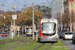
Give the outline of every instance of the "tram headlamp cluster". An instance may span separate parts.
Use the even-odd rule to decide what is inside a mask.
[[[43,38],[42,35],[41,38]]]

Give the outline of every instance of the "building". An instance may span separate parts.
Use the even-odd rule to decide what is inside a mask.
[[[4,13],[4,11],[2,10],[0,10],[0,18]]]
[[[55,18],[60,18],[62,15],[63,14],[66,12],[69,13],[69,7],[68,0],[52,0],[51,4],[52,2],[52,17]],[[69,28],[66,24],[62,25],[64,24],[60,22],[60,19],[58,25],[59,23],[59,27],[63,26],[61,27],[65,30],[69,30]]]
[[[52,17],[55,17],[53,18],[57,17],[57,15],[58,13],[60,17],[60,12],[64,13],[65,9],[66,11],[68,7],[68,3],[67,0],[52,0]]]
[[[51,3],[40,3],[42,4],[38,4],[38,10],[41,10],[43,13],[44,17],[52,18],[51,17]]]
[[[71,2],[72,3],[68,2],[69,6],[68,9],[69,7],[69,13],[70,11],[70,7],[71,9],[71,14],[72,26],[72,31],[74,31],[75,33],[75,1],[71,1]],[[71,3],[71,8],[70,6]]]
[[[0,10],[0,14],[3,14],[5,12],[2,10]]]
[[[21,12],[25,12],[28,8],[32,8],[32,6],[24,8],[23,9],[22,7]],[[38,5],[34,5],[34,9],[35,7],[38,12]]]
[[[46,17],[51,17],[51,3],[41,3],[37,5],[34,5],[34,9],[35,7],[37,11],[41,10],[43,12],[43,16]],[[29,8],[32,8],[32,6],[30,7],[22,8],[21,11],[24,12]]]
[[[63,0],[52,0],[52,17],[55,17],[53,18],[57,17],[57,14],[59,14],[62,8],[62,13],[63,11]]]
[[[52,17],[59,17],[56,15],[59,14],[60,17],[60,12],[62,12],[63,14],[66,12],[67,12],[70,18],[70,12],[71,12],[71,17],[72,19],[71,19],[72,20],[72,31],[75,31],[75,0],[52,0]],[[70,21],[68,22],[68,26],[66,26],[66,29],[67,29],[67,27],[69,27],[70,28]],[[71,7],[70,7],[70,4],[71,4]],[[68,1],[70,1],[69,3]],[[63,10],[61,11],[61,9]],[[70,8],[71,8],[71,11]],[[71,2],[71,3],[70,3]]]
[[[1,20],[1,16],[3,15],[4,11],[5,10],[0,10],[0,22]]]
[[[21,14],[21,11],[16,11],[16,13]]]
[[[68,0],[64,0],[63,4],[64,6],[64,12],[67,11],[67,13],[69,9],[68,5],[69,7]]]

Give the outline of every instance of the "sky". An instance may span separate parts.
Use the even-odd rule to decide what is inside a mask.
[[[35,5],[41,3],[50,3],[50,0],[46,1],[48,0],[15,0],[16,11],[17,10],[21,10],[22,7],[23,9],[25,4],[29,4],[34,3]],[[12,10],[13,12],[14,0],[0,0],[0,10],[9,11],[11,11]],[[2,7],[2,5],[3,5],[3,6]]]

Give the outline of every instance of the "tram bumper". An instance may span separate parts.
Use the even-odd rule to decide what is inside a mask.
[[[58,42],[58,38],[54,38],[56,37],[52,38],[40,38],[40,42],[53,42],[57,43]]]
[[[26,36],[32,36],[32,34],[26,34]]]

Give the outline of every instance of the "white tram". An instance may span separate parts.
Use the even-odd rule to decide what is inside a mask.
[[[58,24],[57,19],[52,19],[54,18],[48,19],[44,18],[46,19],[41,19],[40,24],[40,28],[38,40],[41,42],[54,42],[52,43],[57,42],[58,42],[58,33],[57,35],[58,29]]]

